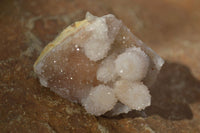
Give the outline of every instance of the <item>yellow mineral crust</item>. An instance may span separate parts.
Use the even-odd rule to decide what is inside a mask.
[[[66,28],[51,42],[45,47],[38,58],[34,64],[34,69],[35,67],[42,58],[45,57],[48,52],[49,52],[58,45],[65,41],[68,37],[74,34],[84,27],[89,24],[88,20],[85,19],[85,20],[80,21],[76,22],[73,24],[72,24]]]

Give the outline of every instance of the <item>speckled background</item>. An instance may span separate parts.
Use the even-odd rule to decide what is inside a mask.
[[[131,133],[143,133],[200,133],[200,0],[108,0],[110,1],[102,0],[34,0],[1,0],[0,3],[0,132],[5,133],[10,132],[25,133],[29,132],[50,133]],[[133,111],[128,114],[111,118],[103,117],[97,117],[87,114],[81,106],[70,102],[61,98],[52,92],[47,88],[42,87],[33,71],[33,64],[36,59],[43,48],[48,42],[54,39],[59,32],[64,28],[73,22],[84,18],[86,10],[98,16],[110,13],[114,14],[120,19],[141,39],[166,60],[166,62],[155,84],[151,89],[152,101],[152,105],[143,111],[139,112]]]

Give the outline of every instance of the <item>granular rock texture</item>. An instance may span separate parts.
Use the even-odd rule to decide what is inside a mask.
[[[199,65],[200,55],[199,51],[200,47],[200,29],[199,25],[200,21],[200,14],[199,1],[193,0],[176,1],[168,0],[161,1],[157,0],[146,1],[144,0],[128,0],[92,1],[78,0],[72,1],[60,0],[56,1],[52,0],[37,0],[33,1],[29,0],[1,0],[0,3],[0,98],[0,131],[3,132],[50,132],[99,133],[107,132],[112,133],[149,133],[153,132],[172,133],[184,133],[186,132],[199,133],[200,129],[200,88],[200,67]],[[84,19],[86,10],[98,16],[102,16],[109,13],[114,14],[128,26],[132,32],[152,48],[157,53],[167,61],[158,76],[158,82],[155,82],[150,89],[150,93],[152,97],[151,106],[142,111],[132,111],[125,115],[120,115],[116,117],[108,117],[102,116],[96,117],[87,113],[80,105],[74,104],[65,99],[58,96],[47,88],[41,86],[36,76],[33,71],[33,64],[46,44],[51,41],[67,26],[73,22]],[[115,108],[121,108],[121,103],[118,103]],[[130,110],[125,106],[123,106],[124,111]]]

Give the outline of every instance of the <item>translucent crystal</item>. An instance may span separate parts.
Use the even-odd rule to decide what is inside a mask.
[[[87,12],[86,19],[75,23],[63,30],[58,37],[47,45],[34,65],[34,71],[38,76],[42,85],[49,88],[59,95],[73,102],[77,102],[83,105],[87,112],[96,115],[101,115],[109,112],[113,115],[117,115],[121,113],[128,113],[131,109],[140,110],[150,105],[151,101],[151,97],[149,93],[148,88],[155,80],[164,62],[155,52],[136,37],[130,31],[124,24],[113,15],[109,14],[101,17],[97,17]]]
[[[132,110],[132,109],[120,102],[117,102],[113,108],[112,110],[107,113],[107,116],[113,116],[118,115],[122,113],[127,113]]]

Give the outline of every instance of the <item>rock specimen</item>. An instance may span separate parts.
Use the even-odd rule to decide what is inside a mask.
[[[121,113],[126,113],[133,109],[134,110],[141,110],[150,105],[151,101],[151,97],[148,88],[155,80],[164,62],[162,58],[160,57],[140,40],[132,34],[128,28],[119,20],[111,14],[100,17],[96,17],[87,12],[85,20],[75,23],[68,27],[53,41],[47,45],[34,65],[34,70],[38,76],[41,84],[44,86],[49,88],[59,95],[73,102],[81,103],[85,108],[87,112],[98,116],[108,112],[112,115],[117,115]]]

